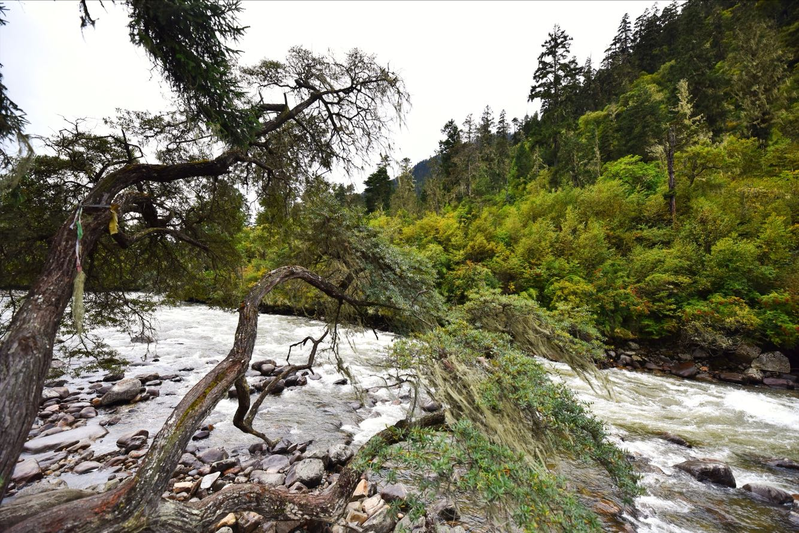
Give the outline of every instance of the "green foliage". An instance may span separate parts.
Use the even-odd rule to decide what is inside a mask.
[[[451,441],[435,442],[436,459],[403,449],[399,457],[413,457],[419,467],[440,471],[444,479],[450,479],[453,466],[464,463],[469,470],[458,482],[458,488],[478,494],[487,502],[494,502],[520,526],[529,530],[540,528],[565,531],[588,526],[593,522],[571,497],[563,493],[559,480],[547,470],[545,457],[554,454],[596,463],[606,469],[626,497],[637,495],[637,478],[622,451],[609,442],[601,422],[592,417],[564,386],[552,382],[544,369],[532,356],[537,354],[564,358],[579,370],[586,370],[599,345],[576,338],[564,328],[569,326],[523,298],[487,294],[473,299],[460,309],[449,326],[431,332],[417,339],[397,342],[393,348],[393,356],[400,365],[414,368],[449,407],[454,437]]]
[[[752,337],[760,324],[760,320],[743,299],[733,296],[723,296],[715,294],[711,296],[707,301],[693,302],[686,306],[683,315],[683,332],[691,341],[706,347],[718,350],[730,349],[738,345],[741,341]]]
[[[246,28],[239,25],[236,16],[241,10],[240,0],[211,1],[207,0],[166,0],[155,2],[144,0],[127,0],[130,13],[129,29],[131,41],[147,52],[192,114],[200,117],[215,128],[223,139],[235,145],[245,145],[258,125],[256,114],[245,109],[240,101],[244,95],[234,73],[234,59],[238,52],[228,46],[228,41],[235,41],[242,36]]]
[[[367,178],[365,182],[364,199],[366,206],[367,212],[371,213],[377,210],[389,210],[392,191],[391,180],[389,176],[385,165],[381,165],[378,169]]]
[[[567,490],[567,481],[553,474],[538,462],[532,462],[505,446],[494,442],[467,420],[462,420],[451,425],[449,433],[415,432],[404,444],[385,449],[370,466],[376,471],[388,464],[396,465],[407,471],[427,474],[433,480],[421,482],[422,496],[413,498],[409,513],[412,517],[423,514],[425,497],[444,490],[457,497],[475,499],[477,503],[488,508],[490,521],[498,527],[506,527],[510,522],[526,531],[563,531],[588,532],[601,530],[597,517],[585,508],[578,499]],[[464,469],[466,474],[456,475],[457,469]]]

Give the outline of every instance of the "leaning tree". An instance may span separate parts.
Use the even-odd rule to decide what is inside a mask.
[[[110,257],[112,248],[139,248],[144,253],[161,248],[174,248],[177,243],[212,253],[212,246],[203,241],[214,236],[197,213],[216,214],[205,195],[235,197],[230,189],[245,183],[256,190],[295,185],[301,178],[337,164],[347,165],[384,142],[388,125],[399,117],[408,98],[400,78],[369,56],[354,50],[341,61],[295,47],[284,62],[266,61],[239,72],[241,113],[258,119],[246,142],[222,144],[217,127],[180,112],[156,116],[135,112],[106,123],[104,133],[86,132],[77,122],[50,141],[51,155],[41,158],[27,178],[39,176],[44,187],[57,185],[76,201],[71,209],[56,215],[62,218],[41,270],[7,328],[0,349],[0,459],[3,493],[36,413],[41,392],[52,358],[57,331],[72,297],[73,314],[81,308],[82,288],[98,257]],[[270,518],[335,517],[360,473],[353,470],[341,476],[338,485],[321,496],[286,495],[258,486],[238,486],[198,505],[177,505],[160,499],[184,448],[196,428],[233,385],[241,386],[254,345],[259,301],[276,286],[293,278],[309,284],[343,305],[361,307],[379,304],[397,307],[397,301],[375,302],[358,296],[346,279],[334,283],[301,266],[283,266],[266,273],[241,302],[235,342],[228,356],[186,394],[156,437],[137,475],[116,490],[58,507],[17,525],[15,530],[79,530],[84,531],[205,530],[227,512],[248,508]],[[380,438],[395,439],[402,433],[393,432]]]

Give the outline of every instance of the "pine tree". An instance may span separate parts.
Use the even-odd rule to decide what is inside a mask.
[[[542,45],[543,51],[538,58],[538,66],[534,74],[534,83],[531,88],[528,100],[541,99],[542,119],[551,130],[553,145],[552,160],[556,165],[559,147],[559,133],[563,124],[574,114],[573,104],[574,96],[579,87],[578,75],[579,71],[575,57],[569,56],[571,39],[559,25],[555,25],[552,32],[548,34],[548,38]]]
[[[606,56],[603,62],[603,68],[609,68],[626,63],[629,59],[632,49],[633,36],[629,18],[629,14],[625,13],[621,21],[616,34],[609,47],[605,51]]]
[[[530,102],[540,97],[544,113],[563,114],[563,108],[569,97],[572,89],[577,82],[578,69],[575,57],[569,57],[571,39],[559,25],[555,25],[552,32],[548,34],[548,38],[542,45],[543,51],[538,58],[538,66],[534,74],[534,83],[531,88],[528,99]]]
[[[392,191],[391,179],[388,174],[387,168],[388,162],[386,157],[384,156],[379,167],[374,173],[369,176],[365,182],[364,199],[366,205],[367,211],[371,213],[380,209],[388,211],[390,207],[390,203]]]

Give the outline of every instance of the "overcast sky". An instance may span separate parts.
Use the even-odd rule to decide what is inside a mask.
[[[443,124],[453,117],[459,124],[471,112],[477,120],[487,104],[497,116],[505,108],[508,120],[534,112],[535,107],[526,101],[542,43],[557,22],[573,39],[571,51],[582,65],[589,55],[597,66],[625,13],[633,20],[654,2],[648,1],[581,2],[273,2],[245,1],[240,21],[250,28],[236,47],[242,50],[241,63],[248,64],[264,58],[282,59],[290,47],[299,44],[321,54],[329,50],[340,55],[355,46],[370,53],[402,75],[412,99],[404,127],[395,132],[393,158],[408,157],[415,163],[435,153]],[[97,120],[114,114],[116,108],[155,110],[167,108],[170,93],[143,53],[128,41],[126,8],[105,1],[105,10],[97,3],[89,2],[91,13],[98,21],[96,27],[80,31],[77,0],[6,2],[8,24],[0,29],[0,64],[10,96],[27,114],[30,133],[46,135],[63,127],[64,118],[88,117]]]

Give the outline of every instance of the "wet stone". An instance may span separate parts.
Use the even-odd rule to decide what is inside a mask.
[[[312,458],[303,460],[296,463],[290,469],[286,477],[286,485],[291,486],[296,482],[301,483],[307,487],[315,487],[320,483],[325,473],[324,464],[321,460]]]
[[[737,486],[732,471],[728,465],[720,461],[712,459],[693,459],[673,466],[688,473],[699,481],[705,481],[733,488]]]
[[[344,444],[337,444],[329,448],[328,452],[328,456],[331,464],[336,465],[341,465],[347,462],[354,454],[354,452],[351,447]]]
[[[290,467],[289,460],[285,455],[277,455],[272,455],[264,459],[260,464],[260,468],[268,473],[275,473],[284,471]]]
[[[283,473],[269,473],[262,470],[253,470],[250,475],[250,479],[252,482],[268,486],[279,486],[284,484],[286,477]]]
[[[210,432],[206,430],[200,430],[193,435],[192,440],[202,440],[207,438],[210,436]]]
[[[767,485],[758,483],[747,483],[741,488],[745,491],[749,492],[766,501],[773,504],[780,505],[789,504],[793,502],[793,496],[789,493],[781,489]]]
[[[73,468],[73,473],[78,474],[82,474],[99,469],[102,465],[101,463],[94,461],[87,461],[80,463]]]
[[[210,448],[197,453],[196,455],[198,459],[207,464],[214,463],[228,458],[228,452],[222,448]]]
[[[140,381],[135,378],[128,378],[118,382],[101,397],[101,405],[105,406],[120,403],[128,403],[137,397],[142,386]]]
[[[42,478],[43,474],[40,466],[36,459],[30,458],[16,464],[12,476],[12,481],[18,485]]]

